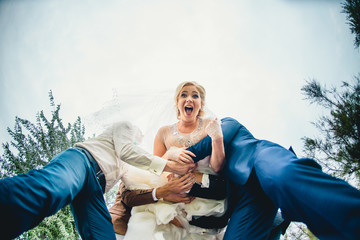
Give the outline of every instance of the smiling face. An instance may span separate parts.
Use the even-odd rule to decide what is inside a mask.
[[[191,119],[195,119],[199,114],[200,110],[202,106],[202,102],[199,90],[194,86],[192,85],[187,85],[189,86],[185,86],[181,89],[177,98],[177,107],[180,119],[184,120]]]

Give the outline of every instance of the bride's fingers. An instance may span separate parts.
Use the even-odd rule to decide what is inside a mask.
[[[190,161],[184,157],[179,156],[181,157],[178,158],[178,162],[182,164],[186,164],[193,163],[192,159],[191,161]]]
[[[197,156],[192,152],[187,150],[184,150],[184,154],[185,153],[190,156],[195,157]]]
[[[180,156],[179,159],[182,163],[188,164],[189,163],[193,163],[192,159],[190,157],[190,159],[184,156]]]
[[[182,160],[184,159],[180,156],[179,157],[178,162],[184,164],[186,164],[186,162]]]
[[[193,161],[192,157],[185,153],[181,153],[179,156],[179,158],[183,159],[182,160],[187,162],[188,163],[193,163]]]

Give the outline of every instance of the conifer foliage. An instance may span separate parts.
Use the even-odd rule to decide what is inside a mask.
[[[84,140],[85,128],[79,116],[73,124],[64,125],[60,116],[60,104],[56,105],[54,99],[52,92],[50,90],[49,95],[50,103],[52,110],[50,120],[45,116],[44,111],[40,111],[36,116],[35,124],[28,120],[17,117],[15,119],[15,125],[13,130],[9,128],[7,130],[13,140],[2,144],[4,152],[0,159],[0,177],[2,178],[28,172],[29,170],[43,167],[57,154],[67,149],[76,143]],[[20,236],[19,239],[79,239],[69,205],[66,206],[56,214],[43,220],[41,224]]]
[[[329,170],[336,176],[346,178],[353,175],[360,183],[360,74],[354,77],[353,85],[343,81],[341,92],[334,88],[328,89],[320,85],[319,81],[313,80],[308,82],[301,90],[308,100],[325,108],[329,114],[323,116],[314,124],[321,133],[321,136],[315,138],[303,137],[305,152],[311,157],[316,158]],[[358,48],[360,44],[360,0],[345,0],[342,4],[343,12],[346,16],[351,32],[355,35],[354,44],[355,48]]]
[[[352,32],[355,36],[354,43],[355,48],[359,48],[360,44],[360,0],[347,0],[342,4],[343,6],[343,12],[347,14],[347,19],[350,26],[351,34]]]
[[[342,85],[342,92],[338,91],[336,88],[330,89],[323,87],[315,80],[310,81],[302,89],[304,94],[312,103],[316,103],[324,108],[328,110],[329,114],[324,115],[314,124],[321,134],[317,138],[303,137],[304,143],[305,151],[309,157],[316,158],[329,170],[335,175],[339,177],[345,177],[354,176],[360,181],[360,76],[355,78],[354,84],[351,85],[345,82]]]
[[[28,120],[17,117],[15,119],[15,125],[13,130],[9,128],[7,130],[13,140],[9,143],[7,142],[2,144],[4,152],[0,160],[1,168],[2,170],[1,177],[11,176],[22,173],[25,173],[32,169],[43,167],[57,154],[65,150],[70,147],[75,143],[84,140],[85,127],[81,123],[79,116],[73,124],[68,123],[65,127],[59,114],[60,110],[60,105],[55,105],[54,98],[51,90],[49,93],[50,104],[53,109],[51,118],[49,121],[42,110],[36,115],[36,123],[33,123]]]

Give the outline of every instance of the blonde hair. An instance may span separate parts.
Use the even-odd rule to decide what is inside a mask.
[[[201,85],[194,81],[185,81],[187,82],[183,82],[178,85],[175,92],[175,99],[174,97],[175,102],[175,106],[177,114],[177,118],[180,119],[180,112],[178,108],[177,109],[178,98],[183,87],[188,86],[194,86],[199,92],[201,100],[201,107],[199,111],[198,117],[200,117],[204,115],[205,98],[206,94],[205,88]]]

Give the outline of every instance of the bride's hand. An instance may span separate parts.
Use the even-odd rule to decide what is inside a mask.
[[[216,119],[214,119],[209,122],[205,129],[205,132],[210,136],[212,140],[221,139],[223,138],[223,134],[221,128],[220,122]]]
[[[164,158],[168,159],[169,160],[173,160],[182,163],[193,163],[193,161],[192,157],[196,157],[196,155],[190,151],[186,150],[186,148],[185,147],[181,148],[175,147],[170,147],[170,149],[165,153]]]

